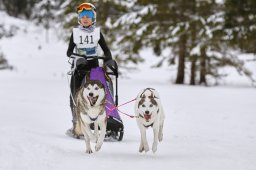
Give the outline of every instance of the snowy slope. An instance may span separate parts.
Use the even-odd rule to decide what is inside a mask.
[[[134,169],[189,170],[225,170],[229,169],[236,170],[256,170],[256,164],[255,160],[256,154],[256,90],[248,87],[213,87],[209,88],[203,87],[179,86],[168,83],[171,78],[169,69],[150,69],[148,62],[152,64],[153,57],[147,57],[148,64],[141,65],[140,70],[129,73],[129,79],[121,78],[119,84],[119,103],[123,103],[136,97],[137,93],[143,88],[148,87],[156,88],[159,92],[161,97],[166,116],[164,131],[164,141],[159,144],[157,153],[140,154],[138,150],[140,139],[140,134],[134,119],[121,115],[125,128],[124,140],[120,142],[105,142],[101,150],[91,155],[85,154],[85,145],[83,140],[77,140],[66,136],[65,131],[71,127],[71,115],[69,107],[69,90],[66,75],[69,65],[65,56],[67,45],[54,38],[55,32],[51,32],[52,39],[48,45],[45,41],[45,31],[29,23],[19,23],[22,27],[16,36],[10,39],[1,39],[0,44],[1,48],[9,62],[15,67],[15,71],[0,71],[0,94],[1,98],[0,105],[0,170],[46,170],[92,169],[99,170],[121,169],[126,170]],[[133,115],[133,102],[119,109]],[[150,129],[148,136],[149,144],[152,145],[152,133]],[[150,54],[149,50],[143,53]],[[16,23],[25,21],[14,21]],[[10,18],[7,22],[12,22]]]

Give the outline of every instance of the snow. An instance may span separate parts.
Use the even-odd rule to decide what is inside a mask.
[[[171,73],[170,68],[152,69],[150,66],[155,64],[155,58],[150,57],[151,52],[147,50],[143,51],[147,62],[140,66],[140,70],[135,70],[129,73],[129,78],[119,78],[119,104],[124,103],[134,98],[141,89],[148,87],[154,87],[159,93],[162,101],[166,116],[164,127],[164,142],[159,143],[157,153],[153,155],[152,151],[142,154],[138,152],[140,136],[135,120],[121,114],[125,128],[124,139],[120,142],[104,142],[101,150],[90,155],[86,154],[84,141],[71,138],[65,135],[65,131],[71,127],[71,115],[69,107],[69,91],[66,73],[69,69],[68,60],[65,55],[67,44],[57,40],[54,32],[49,32],[52,38],[48,44],[45,41],[45,31],[27,22],[15,37],[0,40],[1,49],[11,65],[15,67],[14,71],[5,70],[0,72],[0,93],[1,99],[0,110],[0,170],[46,170],[92,169],[99,170],[121,169],[126,170],[134,169],[193,170],[225,170],[229,169],[236,170],[256,170],[256,164],[255,160],[256,154],[256,90],[248,86],[238,86],[198,87],[174,85],[170,83]],[[120,110],[133,115],[133,102],[120,108]],[[152,145],[152,130],[148,129],[148,138],[150,146]]]
[[[155,7],[152,5],[148,5],[139,10],[135,12],[130,12],[123,16],[114,23],[113,26],[116,27],[120,22],[123,26],[126,23],[138,24],[141,20],[142,16],[143,16],[149,13],[149,12],[154,13],[155,13]]]

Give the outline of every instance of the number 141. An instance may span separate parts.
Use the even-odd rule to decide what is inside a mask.
[[[83,44],[83,43],[89,44],[90,43],[90,44],[93,44],[93,36],[91,35],[91,36],[87,36],[84,38],[84,41],[82,36],[80,36],[80,44]],[[91,41],[89,42],[89,41]],[[89,40],[90,39],[90,40]]]

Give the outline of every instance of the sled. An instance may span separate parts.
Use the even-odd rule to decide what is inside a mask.
[[[92,80],[99,80],[104,86],[107,94],[106,97],[106,101],[105,108],[107,116],[107,129],[106,133],[105,140],[115,140],[120,141],[123,139],[124,129],[123,123],[118,111],[118,110],[114,107],[118,105],[118,68],[117,64],[115,60],[111,60],[105,63],[104,63],[103,67],[100,67],[92,68],[90,72],[85,72],[85,75],[90,77],[89,78]],[[74,56],[82,57],[86,60],[93,59],[104,60],[105,58],[104,57],[88,56],[76,54],[72,54],[74,55],[70,58],[76,58]],[[115,79],[115,86],[113,86],[112,80]],[[94,125],[92,124],[91,123],[91,127],[92,131],[94,129]]]

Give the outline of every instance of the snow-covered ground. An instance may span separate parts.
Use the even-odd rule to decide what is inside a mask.
[[[104,142],[102,149],[98,152],[89,155],[85,153],[85,141],[71,138],[65,135],[65,131],[71,127],[71,115],[69,107],[69,91],[66,73],[70,68],[65,55],[67,44],[54,38],[55,33],[51,32],[52,38],[49,44],[45,43],[45,32],[39,28],[22,21],[14,21],[22,25],[23,31],[19,31],[17,36],[9,39],[0,39],[0,46],[10,64],[16,68],[12,71],[0,71],[0,155],[0,170],[47,170],[91,169],[98,170],[118,169],[127,170],[133,169],[190,170],[256,170],[256,92],[254,88],[241,86],[197,87],[174,85],[170,83],[171,76],[170,69],[151,69],[148,64],[141,65],[140,70],[127,73],[130,78],[120,78],[119,85],[119,103],[123,103],[134,98],[140,90],[146,87],[152,87],[158,90],[162,101],[166,116],[164,128],[164,141],[158,145],[158,150],[155,155],[151,151],[146,154],[140,154],[138,151],[140,136],[135,120],[121,114],[125,128],[124,140],[120,142]],[[132,103],[119,108],[124,112],[134,115]],[[152,144],[152,133],[150,128],[148,138],[150,145]],[[146,60],[150,63],[155,59],[150,57]]]

